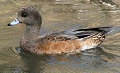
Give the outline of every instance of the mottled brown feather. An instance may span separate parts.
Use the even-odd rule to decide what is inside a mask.
[[[63,53],[69,53],[75,51],[79,49],[80,51],[80,45],[81,47],[79,40],[69,40],[65,41],[50,41],[43,44],[44,43],[38,43],[38,44],[35,49],[35,53],[40,54],[50,54]]]

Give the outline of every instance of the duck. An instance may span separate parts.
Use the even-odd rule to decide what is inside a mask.
[[[38,10],[35,8],[31,6],[27,7],[23,7],[18,11],[17,18],[13,21],[8,24],[8,26],[13,26],[21,23],[26,25],[26,29],[24,34],[22,38],[20,40],[20,45],[21,49],[29,51],[35,54],[57,54],[77,52],[86,51],[84,50],[95,48],[101,44],[104,40],[107,34],[116,28],[112,27],[114,26],[102,27],[89,28],[77,29],[70,29],[66,30],[58,31],[51,33],[46,33],[42,35],[39,34],[39,33],[41,26],[42,22],[42,18]]]

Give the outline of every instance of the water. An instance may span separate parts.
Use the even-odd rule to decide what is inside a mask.
[[[27,5],[31,5],[38,9],[40,12],[42,16],[43,20],[42,28],[40,32],[42,34],[49,31],[64,30],[75,27],[80,28],[96,27],[103,26],[115,26],[120,25],[120,9],[119,4],[120,6],[120,1],[118,0],[19,0],[21,1],[15,0],[1,0],[0,3],[0,54],[0,73],[97,73],[120,73],[120,34],[118,30],[115,34],[108,35],[102,46],[95,49],[86,51],[81,53],[76,54],[50,55],[40,55],[38,56],[31,53],[25,51],[21,51],[19,47],[19,41],[23,34],[25,27],[23,24],[14,26],[15,27],[8,27],[7,24],[16,18],[17,11],[22,7]]]

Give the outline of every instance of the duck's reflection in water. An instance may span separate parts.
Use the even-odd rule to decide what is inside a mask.
[[[45,55],[36,55],[30,52],[23,50],[20,49],[19,54],[20,55],[23,62],[26,68],[26,70],[25,71],[29,73],[43,73],[44,69],[45,64],[46,66],[47,60],[48,58],[49,60],[49,56]]]
[[[74,54],[70,54],[54,55],[36,55],[30,52],[24,50],[20,50],[18,51],[20,56],[21,56],[22,62],[23,62],[25,66],[23,66],[27,68],[26,69],[24,72],[33,73],[45,73],[43,72],[47,73],[51,72],[58,73],[58,71],[60,72],[64,72],[62,73],[66,72],[65,69],[66,71],[69,67],[71,69],[68,71],[67,72],[74,72],[72,71],[79,72],[81,70],[83,71],[81,72],[86,72],[90,70],[95,71],[93,70],[97,68],[106,69],[107,64],[106,66],[106,64],[110,62],[108,61],[113,61],[116,57],[120,57],[119,56],[109,53],[106,52],[101,49],[103,48],[98,47],[98,48],[90,50],[85,51],[80,53]]]

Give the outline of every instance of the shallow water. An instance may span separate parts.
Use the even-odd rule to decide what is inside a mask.
[[[37,56],[31,53],[25,51],[21,51],[19,47],[19,41],[23,34],[25,27],[23,24],[14,26],[12,27],[8,27],[7,24],[16,18],[16,14],[18,10],[22,7],[27,5],[31,5],[33,6],[39,10],[41,14],[43,19],[43,23],[42,28],[40,32],[42,34],[49,31],[64,30],[72,28],[86,28],[90,27],[109,26],[115,26],[120,25],[120,9],[119,4],[120,6],[120,1],[118,0],[19,0],[1,0],[0,3],[0,54],[0,73],[97,73],[120,73],[120,35],[119,31],[117,31],[113,34],[107,36],[105,41],[104,42],[100,47],[80,53],[76,54],[51,55],[41,55]]]

